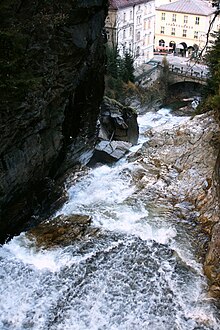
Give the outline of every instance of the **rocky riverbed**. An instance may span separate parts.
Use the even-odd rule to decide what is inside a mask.
[[[189,223],[194,224],[200,232],[195,233],[195,244],[198,244],[198,249],[201,258],[205,259],[205,265],[204,270],[210,282],[210,294],[215,297],[220,295],[219,258],[220,254],[218,233],[219,231],[219,203],[217,195],[218,188],[218,183],[216,179],[215,170],[216,161],[218,156],[220,132],[218,123],[215,121],[214,113],[208,113],[189,118],[172,128],[168,125],[165,129],[158,126],[147,131],[146,134],[148,141],[135,153],[130,156],[130,160],[142,165],[137,171],[135,179],[139,188],[137,196],[145,194],[147,203],[154,204],[156,208],[160,208],[163,212]],[[211,238],[211,243],[207,243]]]
[[[182,223],[193,237],[194,244],[196,248],[198,260],[204,264],[204,271],[209,280],[210,288],[210,295],[218,298],[220,294],[219,257],[220,252],[218,235],[219,229],[219,216],[218,185],[215,167],[218,155],[220,133],[219,126],[212,112],[192,117],[181,117],[181,122],[173,126],[167,119],[167,124],[149,129],[146,129],[145,136],[147,140],[138,150],[130,153],[127,161],[135,165],[135,169],[131,174],[132,180],[136,188],[131,199],[144,200],[148,209],[174,222]],[[94,228],[89,229],[90,223],[90,216],[86,223],[80,224],[78,216],[70,215],[70,217],[61,217],[61,224],[56,217],[55,222],[47,222],[31,231],[31,237],[36,237],[38,243],[44,241],[44,246],[53,246],[57,244],[56,228],[62,231],[62,244],[66,245],[65,240],[71,242],[75,239],[81,239],[86,236],[96,234],[98,229]],[[75,230],[74,228],[74,218],[77,218]],[[71,187],[71,178],[67,184]],[[49,245],[47,241],[49,236]]]

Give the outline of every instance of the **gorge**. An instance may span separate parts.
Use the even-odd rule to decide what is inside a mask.
[[[133,127],[132,136],[117,128],[117,138],[132,140],[128,155],[112,165],[94,164],[87,166],[98,138],[97,121],[104,92],[105,46],[104,20],[107,13],[107,0],[64,1],[4,1],[0,5],[3,29],[0,37],[5,46],[2,56],[0,123],[1,127],[0,154],[0,228],[1,238],[0,256],[1,300],[0,325],[2,330],[39,329],[43,330],[74,329],[84,330],[119,329],[190,329],[219,330],[218,300],[220,295],[219,250],[219,125],[214,111],[194,117],[176,115],[167,108],[144,113],[143,108],[138,117],[140,135],[137,143],[137,126]],[[118,123],[129,131],[119,115]],[[136,116],[130,109],[129,117]],[[64,180],[61,176],[68,170]],[[66,195],[62,199],[62,190]]]

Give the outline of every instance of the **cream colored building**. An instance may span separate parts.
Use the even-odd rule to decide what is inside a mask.
[[[153,58],[154,46],[155,9],[155,4],[154,0],[110,0],[109,10],[105,25],[109,47],[117,47],[121,56],[126,52],[128,52],[133,55],[135,60],[134,62],[135,66],[139,66]]]
[[[155,51],[165,51],[165,49],[183,56],[190,56],[199,52],[203,49],[206,43],[209,26],[215,10],[207,0],[178,0],[159,6],[156,10],[155,46]],[[212,29],[216,31],[218,23],[217,19]]]

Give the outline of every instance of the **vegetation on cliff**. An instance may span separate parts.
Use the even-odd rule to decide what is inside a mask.
[[[106,87],[106,95],[111,98],[121,101],[125,96],[130,88],[133,89],[135,88],[134,83],[134,59],[129,53],[125,53],[122,58],[119,54],[117,48],[113,48],[107,47],[106,51],[107,55],[107,64]]]
[[[206,55],[206,61],[209,68],[210,74],[210,76],[208,80],[208,84],[206,90],[206,100],[204,103],[204,108],[210,110],[220,110],[220,30],[214,34],[215,39],[212,46],[208,51]]]

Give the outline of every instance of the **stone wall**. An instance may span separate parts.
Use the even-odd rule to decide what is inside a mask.
[[[66,167],[78,162],[79,157],[86,151],[92,149],[96,135],[96,123],[104,88],[105,54],[104,46],[105,38],[103,31],[104,23],[107,12],[107,0],[90,0],[78,1],[62,0],[58,1],[48,0],[13,0],[9,1],[3,0],[0,5],[0,43],[4,46],[0,56],[1,79],[0,90],[1,103],[0,108],[0,200],[1,212],[0,225],[1,241],[4,241],[7,234],[16,232],[26,218],[30,217],[34,210],[42,208],[40,195],[39,191],[44,191],[45,197],[48,183],[57,173],[61,173]],[[60,170],[60,166],[68,156],[68,164]]]

